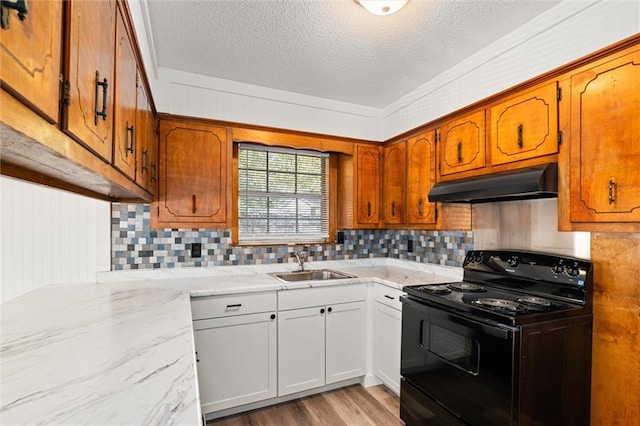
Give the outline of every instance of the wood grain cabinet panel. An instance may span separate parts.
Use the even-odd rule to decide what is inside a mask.
[[[0,30],[0,80],[3,89],[8,90],[49,122],[54,123],[58,122],[59,96],[59,80],[62,52],[62,1],[33,1],[28,3],[28,10],[23,21],[19,19],[15,10],[9,10],[7,22],[9,26]]]
[[[377,227],[380,222],[380,151],[379,147],[370,145],[356,145],[356,186],[357,224],[361,226]]]
[[[485,139],[486,135],[485,126],[485,110],[483,109],[450,121],[443,125],[438,131],[440,148],[440,174],[443,176],[465,171],[481,168],[485,166]]]
[[[66,132],[109,163],[112,156],[112,138],[114,94],[114,78],[116,15],[116,0],[92,1],[72,1],[68,2],[68,63],[66,75],[70,85],[70,96],[65,118],[64,127]]]
[[[138,73],[134,52],[122,15],[118,12],[116,34],[117,39],[116,46],[116,76],[114,94],[114,127],[113,164],[119,170],[132,179],[136,179],[136,143],[145,132],[145,129],[136,122]]]
[[[156,179],[157,167],[157,139],[155,122],[152,111],[150,98],[147,93],[143,84],[138,84],[137,91],[136,126],[137,130],[136,137],[136,182],[141,186],[154,194],[154,187]]]
[[[429,131],[409,139],[407,142],[407,223],[412,224],[436,224],[436,204],[428,202],[428,194],[430,190],[435,183],[436,175],[436,169],[435,165],[436,157],[435,150],[436,148],[434,131]]]
[[[404,223],[405,197],[406,144],[404,140],[400,142],[388,145],[383,148],[383,174],[382,178],[383,184],[383,219],[386,224],[399,224]]]
[[[591,425],[635,425],[640,424],[640,338],[640,287],[637,280],[640,275],[640,264],[637,257],[640,252],[640,233],[592,233],[591,238],[591,259],[594,263],[593,328],[591,398]]]
[[[607,58],[571,75],[570,158],[570,221],[575,222],[591,222],[595,224],[606,222],[640,222],[640,47],[636,46],[613,58]],[[591,230],[598,230],[597,224]]]
[[[188,122],[161,120],[160,125],[159,159],[160,169],[159,193],[157,203],[157,217],[158,225],[166,227],[225,227],[229,225],[230,179],[231,149],[229,145],[226,128]]]
[[[490,110],[490,139],[491,165],[498,165],[558,153],[557,137],[558,133],[558,94],[557,83],[553,82],[529,92],[514,97],[494,106]]]

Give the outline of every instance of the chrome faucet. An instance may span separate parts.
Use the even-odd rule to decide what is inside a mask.
[[[302,251],[299,251],[295,253],[295,256],[300,267],[300,271],[304,271],[304,265],[306,258],[306,253]]]

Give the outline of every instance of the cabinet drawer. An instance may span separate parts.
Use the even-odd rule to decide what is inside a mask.
[[[278,292],[278,311],[294,309],[341,303],[353,302],[366,300],[367,296],[366,284],[354,284],[352,285],[343,285],[282,291]]]
[[[275,311],[277,306],[276,292],[267,292],[265,293],[237,294],[218,296],[195,297],[191,299],[192,320],[195,320],[229,316],[250,314],[264,312]]]
[[[404,294],[404,292],[400,290],[389,287],[384,285],[376,284],[374,288],[375,301],[383,304],[400,311],[402,310],[402,305],[399,299],[400,296]]]

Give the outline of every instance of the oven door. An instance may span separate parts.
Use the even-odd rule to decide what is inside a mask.
[[[403,296],[401,372],[405,380],[431,400],[465,422],[474,425],[506,425],[517,424],[517,382],[514,373],[518,371],[517,361],[519,341],[518,328],[483,323]],[[446,422],[431,418],[427,424],[445,424]],[[422,423],[417,419],[402,419],[409,423]],[[416,412],[406,406],[404,412]]]

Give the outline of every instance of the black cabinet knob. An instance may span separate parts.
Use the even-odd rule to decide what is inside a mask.
[[[277,317],[276,316],[275,314],[271,314],[270,316],[271,320],[273,320]]]
[[[324,308],[321,308],[320,313],[323,314],[324,314],[325,310]]]
[[[328,309],[329,314],[331,311],[332,313],[332,309],[330,306]]]

